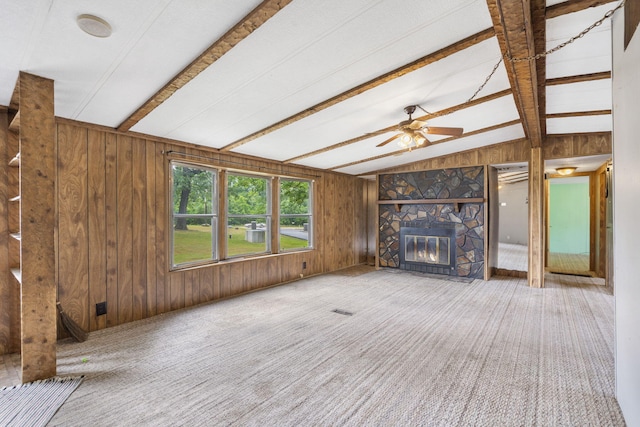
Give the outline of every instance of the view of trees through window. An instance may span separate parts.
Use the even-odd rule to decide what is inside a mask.
[[[270,189],[269,180],[264,177],[228,174],[227,179],[227,220],[228,230],[227,257],[258,253],[270,252]]]
[[[172,266],[182,264],[216,259],[217,211],[215,193],[216,172],[214,170],[173,162],[171,163],[173,189],[172,196],[173,240]]]
[[[312,226],[311,228],[311,185],[309,181],[298,180],[282,179],[280,183],[280,221],[279,225],[280,241],[280,249],[283,251],[310,247]]]

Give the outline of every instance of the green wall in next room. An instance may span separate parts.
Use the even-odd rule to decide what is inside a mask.
[[[552,179],[550,185],[550,208],[549,251],[556,253],[589,254],[589,184],[588,177],[577,177],[575,178],[564,178]]]

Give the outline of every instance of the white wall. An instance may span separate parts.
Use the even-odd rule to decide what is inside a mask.
[[[511,184],[502,184],[502,188],[499,188],[499,232],[498,241],[502,243],[507,243],[524,245],[528,245],[528,206],[527,202],[528,196],[528,180]]]
[[[616,386],[617,398],[628,426],[640,426],[640,276],[637,226],[640,209],[640,119],[640,28],[636,30],[634,37],[625,51],[623,46],[624,24],[624,14],[616,13],[613,20],[613,123],[614,225],[614,278],[616,309],[615,319],[616,339]]]

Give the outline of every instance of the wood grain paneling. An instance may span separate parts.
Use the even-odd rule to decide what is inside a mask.
[[[139,320],[147,316],[147,253],[148,248],[147,235],[148,220],[147,215],[147,204],[146,141],[139,139],[132,139],[132,146],[132,260],[132,312],[133,320]]]
[[[105,134],[94,130],[88,130],[88,154],[87,161],[92,167],[87,169],[88,184],[88,233],[89,283],[89,316],[90,330],[104,329],[107,325],[105,315],[96,316],[96,303],[107,302],[107,281],[106,277],[107,271],[106,248],[106,228],[105,173],[106,151]]]
[[[168,163],[163,153],[166,148],[165,144],[148,142],[155,145],[155,187],[151,187],[155,193],[155,212],[156,218],[155,225],[156,247],[156,291],[157,299],[156,304],[158,313],[169,311],[169,284],[167,270],[167,266],[169,261],[168,250],[168,239],[167,235],[168,223],[166,219],[168,214],[168,188],[169,188],[167,175]]]
[[[155,146],[152,142],[146,141],[145,148],[145,166],[146,172],[145,176],[146,200],[146,224],[144,224],[146,231],[146,245],[145,249],[146,261],[146,316],[153,316],[157,314],[158,310],[158,295],[156,261],[157,254],[156,237],[156,233],[157,219],[163,219],[156,216],[156,155]]]
[[[117,239],[118,261],[117,267],[118,287],[118,323],[126,323],[133,320],[133,231],[132,223],[133,211],[132,149],[133,138],[120,136],[117,140],[117,172],[116,180],[117,190],[117,211],[118,215],[117,228]]]
[[[87,197],[88,181],[88,138],[87,129],[66,125],[61,125],[58,130],[58,227],[65,232],[58,235],[58,263],[59,269],[58,280],[60,285],[58,298],[65,312],[85,330],[90,329],[89,312],[89,228],[88,216],[89,206]]]
[[[608,154],[612,154],[612,141],[611,132],[598,132],[594,133],[551,135],[546,137],[544,145],[544,158],[548,159],[569,158],[595,155]]]
[[[475,166],[480,165],[509,163],[520,162],[527,162],[530,157],[530,144],[525,138],[516,140],[451,154],[418,161],[401,167],[391,168],[381,171],[381,173],[402,172],[442,169],[457,167]]]
[[[119,324],[118,305],[118,247],[117,220],[118,216],[117,195],[117,139],[115,134],[105,134],[105,186],[106,248],[105,247],[107,265],[106,269],[107,283],[106,293],[107,297],[107,311],[106,318],[107,326],[114,326]]]

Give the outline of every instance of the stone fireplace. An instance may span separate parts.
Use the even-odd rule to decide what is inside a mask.
[[[379,175],[379,263],[380,267],[395,268],[426,273],[473,278],[484,278],[484,167],[473,167]]]

